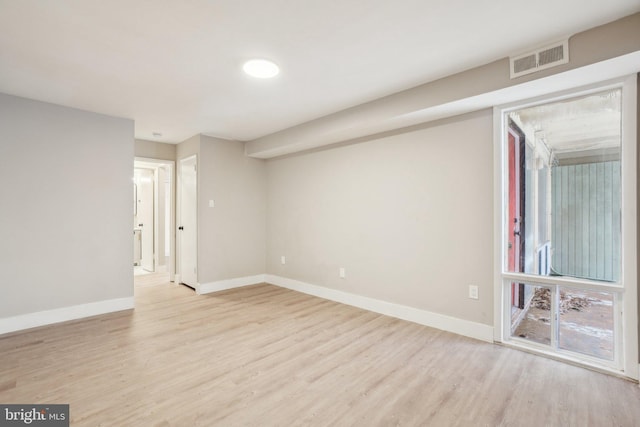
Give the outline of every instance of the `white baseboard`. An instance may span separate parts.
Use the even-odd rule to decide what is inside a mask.
[[[197,285],[196,290],[197,294],[204,294],[262,283],[267,283],[378,313],[447,331],[488,342],[493,342],[493,327],[415,308],[310,284],[296,280],[274,275],[261,274],[257,275],[216,281]],[[5,318],[0,318],[0,334],[7,333],[87,317],[134,308],[134,297],[128,297],[85,304]],[[180,276],[176,275],[176,284]]]
[[[4,318],[0,318],[0,334],[18,331],[26,329],[78,319],[107,313],[120,311],[134,308],[134,297],[127,297],[90,303],[50,310]]]
[[[364,309],[389,316],[450,332],[488,342],[493,342],[494,331],[492,326],[456,318],[411,307],[349,293],[311,284],[279,276],[266,274],[265,280],[267,283],[330,300]]]
[[[249,276],[217,281],[201,284],[200,283],[196,289],[197,294],[203,294],[215,292],[251,285],[257,284],[266,282],[264,273],[259,275]]]

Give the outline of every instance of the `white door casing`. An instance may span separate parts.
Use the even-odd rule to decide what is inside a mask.
[[[139,169],[138,196],[138,211],[136,227],[141,229],[141,266],[146,270],[151,272],[155,271],[154,252],[154,172],[148,169]]]

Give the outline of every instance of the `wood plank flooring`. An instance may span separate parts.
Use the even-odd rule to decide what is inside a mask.
[[[506,348],[481,342],[265,284],[200,296],[188,288],[167,283],[166,275],[136,276],[136,309],[0,336],[0,403],[70,403],[72,426],[516,426],[640,426],[640,388],[635,383]]]

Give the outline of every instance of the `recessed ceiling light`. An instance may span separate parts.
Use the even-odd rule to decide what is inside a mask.
[[[274,63],[270,61],[262,59],[253,59],[244,63],[243,68],[244,72],[249,75],[253,77],[260,78],[271,78],[276,76],[279,72],[279,67]]]

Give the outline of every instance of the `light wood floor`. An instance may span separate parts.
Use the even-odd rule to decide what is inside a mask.
[[[260,285],[201,296],[186,288],[167,283],[163,274],[136,277],[136,310],[117,313],[0,336],[0,403],[70,403],[72,426],[290,426],[297,425],[328,426],[640,426],[640,388],[634,383],[518,351],[478,341],[268,285]]]

